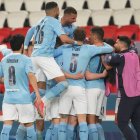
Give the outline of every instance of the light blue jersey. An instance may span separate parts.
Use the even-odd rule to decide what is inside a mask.
[[[56,49],[55,49],[54,53],[54,57],[57,63],[60,67],[62,70],[63,68],[62,69],[63,63],[63,54],[62,56],[63,49],[70,48],[72,47],[72,44],[64,44],[66,45],[62,45]]]
[[[56,60],[56,61],[60,68],[62,69],[63,65],[63,57],[64,56],[60,55],[54,59]]]
[[[67,33],[65,34],[69,36],[67,37],[73,38],[73,34],[75,30],[77,27],[72,24],[70,25],[62,25],[63,28],[65,33]]]
[[[47,16],[41,20],[36,26],[31,28],[28,32],[25,38],[24,47],[25,45],[24,49],[27,49],[27,47],[32,36],[34,36],[34,47],[32,55],[34,57],[38,56],[47,57],[52,57],[54,52],[54,48],[56,41],[56,37],[61,35],[64,34],[65,34],[62,27],[61,23],[56,19],[52,17],[48,16]]]
[[[9,54],[14,52],[10,49],[6,48],[5,48],[1,50],[1,52],[3,55],[4,56],[8,55]]]
[[[102,73],[103,71],[103,67],[102,63],[101,58],[100,56],[96,56],[92,58],[91,59],[89,63],[88,67],[87,71],[88,70],[93,73]],[[100,89],[105,90],[105,87],[104,80],[102,77],[101,79],[91,80],[86,81],[86,88],[88,89],[92,88],[96,88]]]
[[[84,74],[87,68],[89,62],[91,58],[92,57],[98,54],[107,53],[109,53],[113,51],[113,48],[107,44],[105,44],[105,47],[97,47],[93,45],[85,45],[87,44],[80,46],[75,46],[71,48],[69,48],[63,49],[62,54],[63,52],[63,70],[68,73],[76,75],[75,74],[79,73],[77,72],[82,72]],[[76,86],[80,86],[85,88],[85,79],[80,79],[76,80],[72,79],[67,79],[69,83],[69,85]]]
[[[14,52],[12,50],[7,48],[3,48],[1,51],[1,52],[4,57],[9,54]],[[0,61],[0,77],[1,77],[5,76],[3,74],[2,67],[2,63]]]
[[[29,73],[33,73],[33,68],[32,63],[30,59],[24,55],[17,53],[11,53],[3,58],[1,62],[0,69],[0,77],[4,77],[5,93],[3,102],[4,101],[5,103],[20,104],[27,104],[32,102],[31,99],[29,88],[28,72]]]

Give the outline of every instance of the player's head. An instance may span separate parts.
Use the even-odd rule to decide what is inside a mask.
[[[64,24],[71,24],[75,22],[76,22],[77,14],[77,12],[75,8],[71,7],[67,7],[64,11],[64,15],[63,15],[62,19],[64,22]]]
[[[10,41],[11,49],[14,51],[21,51],[19,50],[23,51],[23,50],[24,36],[23,36],[19,34],[12,36],[11,40]]]
[[[97,42],[103,42],[104,34],[104,32],[102,28],[100,27],[94,27],[91,29],[90,36],[90,40],[91,44],[93,44]]]
[[[58,19],[59,15],[59,8],[57,3],[52,1],[53,2],[48,2],[45,7],[45,9],[46,15],[54,17]]]
[[[126,36],[118,36],[118,37],[114,45],[116,51],[119,52],[123,50],[125,50],[129,48],[131,44],[131,40]]]
[[[78,41],[82,41],[83,42],[84,41],[86,37],[86,33],[84,29],[82,28],[77,28],[74,32],[74,40]]]

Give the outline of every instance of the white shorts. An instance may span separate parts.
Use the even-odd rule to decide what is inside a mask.
[[[56,118],[60,118],[59,111],[59,99],[61,98],[57,97],[55,98],[51,101],[50,108],[50,115],[52,119]]]
[[[106,119],[106,113],[107,101],[107,97],[105,95],[103,100],[101,109],[99,119]]]
[[[65,93],[61,95],[59,103],[60,103],[59,106],[59,113],[62,114],[70,114],[70,112],[73,104],[76,115],[77,114],[87,114],[87,98],[85,92],[85,88],[84,88],[77,86],[69,86]]]
[[[105,91],[97,88],[93,88],[91,89],[86,89],[86,93],[88,102],[88,109],[87,114],[93,114],[97,116],[100,116],[101,107],[102,105],[103,99],[105,95]]]
[[[32,59],[31,57],[32,61],[35,71],[36,77],[38,82],[41,81],[45,81],[46,83],[46,77],[48,81],[49,80],[53,79],[57,77],[64,76],[64,75],[60,68],[56,62],[53,57],[32,57]]]
[[[72,105],[69,115],[76,116],[76,111],[75,113],[74,105]]]
[[[45,119],[41,117],[36,108],[35,106],[35,119],[38,120],[42,120]],[[44,116],[46,113],[46,99],[44,95],[44,97],[40,99],[43,101],[44,105]]]
[[[45,116],[44,120],[47,121],[48,121],[52,120],[51,116],[51,112],[50,111],[51,107],[50,104],[46,106],[45,109]],[[50,103],[51,103],[51,102],[50,101]]]
[[[46,107],[45,111],[46,109],[45,116],[45,120],[48,121],[49,121],[55,118],[60,118],[59,111],[59,97],[55,97],[55,98],[51,100],[47,103]]]
[[[3,115],[3,121],[10,120],[17,120],[21,123],[30,123],[35,121],[35,110],[33,104],[13,104],[3,103],[2,107]]]

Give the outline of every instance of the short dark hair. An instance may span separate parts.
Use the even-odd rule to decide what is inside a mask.
[[[68,7],[64,10],[64,14],[77,14],[77,10],[75,8],[71,7]]]
[[[53,2],[50,2],[46,3],[45,10],[45,11],[50,10],[59,6],[58,5],[57,3],[52,1]]]
[[[91,29],[91,33],[96,34],[99,40],[103,41],[104,35],[104,30],[100,27],[94,27]]]
[[[84,41],[86,37],[86,33],[84,29],[79,27],[80,28],[77,28],[74,32],[74,39],[77,41]]]
[[[19,51],[21,49],[22,45],[24,42],[24,36],[23,36],[19,34],[12,36],[10,40],[11,49],[14,51]]]
[[[110,45],[113,46],[114,46],[115,42],[114,40],[110,38],[106,38],[105,40],[104,38],[104,42],[105,42]]]
[[[125,43],[127,48],[129,48],[131,44],[131,42],[130,38],[129,38],[126,36],[118,36],[118,38],[120,41]]]

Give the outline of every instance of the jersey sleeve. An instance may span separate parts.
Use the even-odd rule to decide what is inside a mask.
[[[0,77],[1,77],[5,76],[3,74],[2,66],[2,63],[0,61]]]
[[[34,73],[33,65],[31,59],[27,59],[25,66],[25,70],[26,74],[30,73]]]
[[[59,36],[63,34],[65,34],[65,33],[61,24],[58,20],[54,20],[53,23],[53,25],[52,25],[55,33]]]
[[[89,48],[88,52],[89,50],[89,54],[91,57],[99,54],[111,53],[113,50],[113,49],[110,45],[106,44],[103,45],[105,46],[100,46],[98,47],[94,45],[92,45],[88,46],[88,50]]]
[[[1,52],[3,55],[4,56],[8,55],[8,54],[12,53],[12,50],[7,48],[3,49],[2,48]]]
[[[30,41],[32,39],[36,26],[32,27],[31,27],[28,31],[25,38],[24,43],[24,49],[27,49]]]

